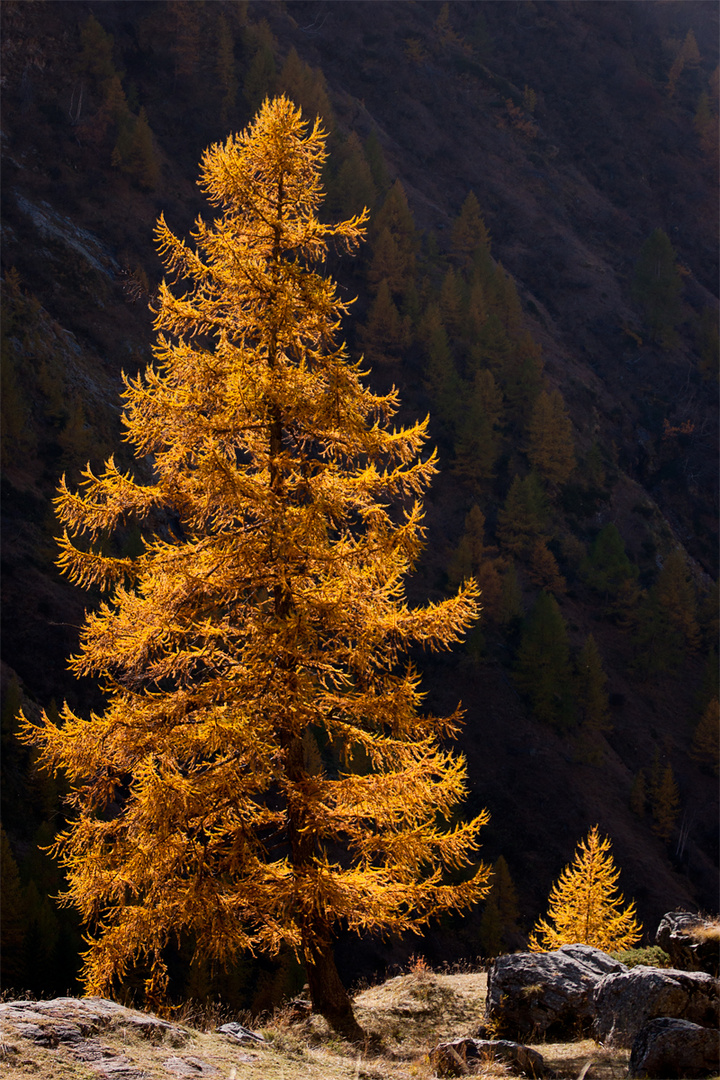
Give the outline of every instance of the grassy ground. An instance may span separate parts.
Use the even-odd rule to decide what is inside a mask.
[[[258,1027],[267,1043],[239,1044],[222,1035],[180,1022],[189,1035],[182,1047],[154,1043],[120,1026],[103,1032],[91,1042],[104,1055],[93,1061],[80,1061],[76,1047],[61,1044],[54,1049],[37,1045],[6,1024],[0,1045],[0,1071],[6,1080],[26,1080],[30,1077],[57,1080],[169,1080],[173,1077],[207,1076],[220,1080],[431,1080],[436,1076],[428,1055],[437,1042],[475,1034],[483,1016],[487,983],[485,973],[438,974],[421,967],[360,993],[355,1000],[357,1016],[368,1036],[364,1047],[351,1046],[334,1035],[322,1019],[314,1016],[299,1018],[292,1006],[279,1011]],[[619,1080],[627,1074],[627,1051],[608,1051],[588,1039],[571,1043],[535,1045],[556,1077],[588,1080]],[[477,1076],[500,1079],[509,1075],[502,1066],[489,1062]]]

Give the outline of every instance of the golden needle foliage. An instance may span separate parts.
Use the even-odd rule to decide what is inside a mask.
[[[635,917],[634,902],[623,908],[624,898],[617,891],[616,887],[620,874],[614,865],[609,838],[600,838],[597,824],[578,845],[573,863],[567,866],[549,894],[548,920],[539,919],[530,938],[529,948],[533,951],[544,951],[556,949],[565,944],[577,943],[588,944],[604,951],[617,951],[631,948],[640,938],[642,929]]]
[[[330,244],[353,248],[362,239],[367,214],[329,226],[318,220],[324,132],[283,97],[266,103],[248,130],[206,150],[199,184],[219,213],[210,224],[198,219],[191,248],[159,220],[158,249],[179,286],[160,287],[153,362],[139,378],[126,380],[124,421],[137,457],[151,456],[153,482],[143,484],[108,461],[99,476],[87,469],[79,493],[60,485],[56,509],[66,528],[59,564],[75,583],[105,587],[108,599],[87,618],[72,671],[99,679],[108,696],[105,711],[86,720],[65,706],[60,725],[25,726],[49,767],[66,772],[73,786],[74,819],[57,844],[70,881],[65,902],[76,906],[91,929],[84,976],[88,993],[103,994],[138,961],[149,967],[148,991],[161,994],[166,981],[162,950],[185,934],[206,954],[223,962],[242,950],[276,952],[286,944],[307,964],[311,982],[329,953],[334,927],[397,933],[418,928],[438,913],[472,904],[486,892],[487,869],[474,863],[485,812],[468,822],[456,815],[466,792],[466,763],[439,744],[458,729],[460,712],[444,719],[423,713],[418,674],[402,659],[409,647],[441,648],[459,640],[478,613],[478,589],[472,580],[448,601],[410,609],[402,586],[424,540],[420,498],[436,471],[435,454],[422,454],[428,422],[396,428],[397,394],[372,394],[336,334],[346,307],[321,265]],[[109,530],[128,522],[140,522],[145,548],[138,557],[114,558],[98,550]]]

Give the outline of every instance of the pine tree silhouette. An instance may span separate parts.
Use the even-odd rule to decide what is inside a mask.
[[[668,762],[660,774],[659,780],[653,787],[651,794],[651,811],[654,821],[653,830],[663,839],[667,841],[671,838],[680,808],[680,797],[671,764]]]
[[[566,483],[576,466],[572,432],[572,427],[562,395],[556,390],[548,394],[545,390],[541,392],[534,406],[530,419],[527,432],[528,444],[528,459],[532,467],[551,485],[558,486]]]
[[[515,681],[529,700],[535,715],[538,719],[561,730],[569,728],[575,721],[575,711],[571,687],[572,671],[566,625],[556,600],[549,592],[541,591],[526,621],[517,655],[515,671]]]
[[[681,318],[681,305],[682,279],[677,268],[677,258],[676,253],[666,233],[661,229],[655,229],[642,246],[635,268],[632,290],[633,297],[643,310],[646,322],[654,339],[670,345],[674,339],[674,329]]]

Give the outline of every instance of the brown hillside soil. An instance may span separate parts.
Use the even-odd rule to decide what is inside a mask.
[[[487,980],[485,973],[436,974],[419,965],[411,974],[400,976],[360,993],[355,1000],[357,1016],[369,1036],[362,1048],[341,1042],[318,1016],[295,1020],[292,1006],[277,1012],[259,1029],[267,1042],[240,1044],[221,1034],[183,1024],[174,1016],[172,1033],[159,1042],[137,1033],[137,1026],[123,1026],[120,1019],[97,1037],[74,1043],[42,1046],[22,1034],[21,1026],[4,1021],[0,1049],[3,1076],[8,1080],[41,1076],[73,1080],[105,1080],[115,1076],[128,1080],[165,1080],[169,1077],[206,1076],[226,1080],[409,1080],[432,1080],[436,1075],[429,1062],[429,1052],[437,1043],[476,1033],[484,1011]],[[626,1076],[628,1051],[608,1051],[587,1039],[569,1043],[535,1045],[558,1080],[577,1076],[588,1065],[584,1075],[592,1080],[610,1080]],[[490,1063],[478,1076],[487,1078],[508,1076],[501,1066]],[[68,1020],[72,1021],[72,999],[68,999]]]

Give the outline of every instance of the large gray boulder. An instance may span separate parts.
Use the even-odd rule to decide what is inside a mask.
[[[717,976],[720,953],[718,946],[718,920],[708,920],[699,915],[682,910],[667,913],[660,922],[656,935],[655,942],[670,956],[673,967],[683,970],[697,970],[706,971]]]
[[[639,1078],[658,1078],[664,1080],[671,1078],[683,1078],[689,1080],[717,1075],[720,1071],[720,1035],[717,1030],[701,1026],[683,1019],[663,1017],[651,1020],[641,1028],[632,1045],[629,1068],[629,1076]]]
[[[643,1026],[649,1021],[661,1017],[679,1018],[707,1027],[717,1027],[720,1016],[720,981],[707,973],[637,966],[629,971],[608,974],[597,984],[591,1005],[595,1014],[593,1036],[599,1041],[630,1047]]]
[[[628,972],[625,966],[599,950],[586,945],[573,944],[548,953],[518,953],[498,957],[489,972],[486,1018],[498,1032],[519,1039],[533,1041],[549,1033],[553,1035],[572,1034],[590,1026],[593,1019],[593,991],[602,978],[610,974]]]

